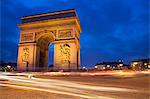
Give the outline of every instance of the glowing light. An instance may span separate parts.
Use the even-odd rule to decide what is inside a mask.
[[[119,64],[119,66],[123,66],[123,64]]]
[[[110,67],[110,65],[107,65],[107,67]]]
[[[132,63],[135,65],[136,65],[139,63],[137,62]]]
[[[49,88],[53,88],[61,90],[61,89],[63,90],[67,90],[65,91],[69,90],[69,91],[71,90],[72,92],[76,92],[76,89],[74,90],[71,88],[85,89],[90,90],[105,91],[116,91],[129,92],[133,92],[137,91],[135,90],[124,88],[108,87],[103,87],[90,85],[86,85],[73,82],[74,81],[70,81],[56,80],[48,79],[34,78],[34,77],[31,79],[30,80],[25,77],[13,77],[5,76],[1,76],[1,78],[4,78],[12,81],[16,81],[16,83],[24,84],[25,83],[29,85],[32,85],[32,87],[35,86]]]
[[[86,67],[83,67],[83,69],[86,69]]]
[[[96,65],[95,68],[98,68]]]
[[[11,66],[9,65],[7,65],[7,68],[11,68]]]
[[[63,92],[54,90],[51,90],[39,88],[35,88],[24,86],[11,85],[7,84],[0,84],[0,86],[4,86],[13,87],[19,88],[26,89],[34,90],[47,92],[61,94],[68,95],[80,97],[85,98],[94,98],[107,99],[114,99],[112,98],[101,96],[94,96],[96,95],[91,96],[79,94],[71,93],[67,92]]]

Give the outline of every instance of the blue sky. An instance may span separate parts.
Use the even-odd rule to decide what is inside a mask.
[[[0,16],[1,23],[0,41],[0,60],[16,62],[17,58],[17,45],[19,41],[19,30],[17,26],[20,22],[20,19],[22,16],[48,12],[55,11],[70,9],[76,9],[79,17],[82,29],[81,38],[81,64],[84,65],[91,66],[98,62],[107,61],[116,61],[120,59],[123,59],[125,63],[129,63],[132,59],[146,58],[150,56],[149,49],[148,50],[149,42],[149,32],[148,28],[149,24],[149,8],[150,0],[14,0],[0,0],[1,11]],[[52,57],[50,61],[52,64]],[[50,53],[52,53],[52,49]]]

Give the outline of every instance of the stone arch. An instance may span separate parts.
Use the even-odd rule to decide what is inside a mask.
[[[55,34],[56,30],[42,30],[44,31],[35,32],[35,36],[36,42],[42,37],[46,35],[50,35],[48,36],[51,37],[54,41],[55,37]]]

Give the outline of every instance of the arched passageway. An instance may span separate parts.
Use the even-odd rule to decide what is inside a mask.
[[[43,68],[43,69],[48,67],[48,59],[49,55],[48,57],[49,53],[49,45],[54,42],[54,35],[50,32],[46,33],[45,32],[43,36],[42,34],[39,38],[38,37],[36,41],[38,49],[37,47],[37,53],[38,61],[37,65],[39,68]]]

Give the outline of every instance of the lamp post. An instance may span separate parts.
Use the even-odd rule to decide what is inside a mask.
[[[27,60],[26,62],[26,70],[28,73],[28,66],[29,62]]]
[[[70,60],[68,60],[68,68],[70,72]]]

